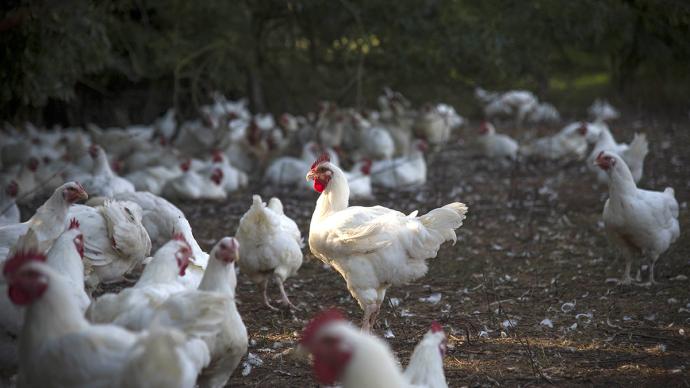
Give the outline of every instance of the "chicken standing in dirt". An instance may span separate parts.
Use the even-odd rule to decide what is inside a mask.
[[[325,155],[315,161],[306,178],[314,181],[314,189],[321,193],[312,217],[310,226],[309,243],[312,253],[322,261],[334,267],[346,280],[348,289],[364,311],[362,329],[369,332],[375,323],[388,286],[401,285],[419,278],[427,272],[426,259],[435,257],[442,243],[446,241],[457,241],[455,230],[462,225],[467,209],[463,203],[455,202],[434,210],[417,218],[417,210],[408,215],[381,206],[367,207],[356,206],[348,207],[349,189],[346,177],[341,169],[329,162]]]
[[[281,294],[283,304],[295,308],[288,298],[284,288],[284,283],[286,279],[296,274],[302,263],[303,257],[301,249],[303,245],[301,234],[295,222],[285,215],[282,204],[278,198],[271,198],[267,207],[259,195],[254,195],[251,208],[241,217],[237,231],[236,237],[242,247],[242,258],[239,262],[241,272],[247,274],[254,283],[263,285],[264,302],[270,309],[277,310],[270,304],[267,292],[268,282],[273,278],[278,284]]]
[[[673,188],[668,187],[662,192],[643,190],[637,188],[631,172],[622,157],[610,151],[602,151],[595,160],[596,164],[609,175],[609,198],[604,206],[603,217],[607,235],[612,244],[618,248],[625,257],[626,265],[621,284],[630,284],[632,280],[630,274],[632,260],[634,256],[641,255],[650,261],[650,284],[654,284],[654,266],[660,255],[667,251],[670,246],[680,235],[680,230],[678,221],[679,209],[678,203],[675,198]]]

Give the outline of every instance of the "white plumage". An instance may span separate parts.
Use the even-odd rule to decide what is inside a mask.
[[[310,171],[306,178],[315,180],[315,189],[322,192],[318,200],[311,220],[309,238],[310,249],[315,256],[336,269],[346,280],[348,289],[364,311],[363,328],[368,331],[375,321],[387,288],[392,285],[400,285],[423,276],[427,270],[426,259],[435,257],[442,243],[446,241],[456,241],[455,230],[462,225],[467,208],[464,204],[457,202],[433,210],[417,218],[417,210],[408,215],[381,206],[369,207],[348,207],[349,189],[345,176],[341,170],[327,161],[319,160]]]
[[[243,248],[242,253],[242,259],[239,263],[242,273],[247,274],[254,283],[263,284],[265,304],[273,309],[267,297],[267,283],[272,279],[276,281],[281,291],[282,302],[287,305],[292,306],[284,289],[284,283],[286,279],[296,274],[302,263],[303,257],[301,249],[303,245],[301,234],[295,222],[285,215],[282,204],[278,198],[272,198],[267,207],[259,195],[254,195],[251,207],[242,217],[237,230],[236,237]]]
[[[69,210],[69,218],[76,218],[80,224],[85,237],[85,259],[88,265],[89,272],[93,271],[93,276],[88,282],[94,286],[101,282],[107,283],[122,280],[123,276],[138,266],[151,252],[151,241],[142,223],[142,210],[136,203],[116,200],[106,200],[102,205],[95,207],[76,205]]]
[[[623,277],[622,283],[627,284],[631,283],[630,270],[633,257],[642,256],[650,262],[650,283],[654,283],[654,266],[660,255],[664,253],[680,235],[680,229],[678,221],[679,207],[674,195],[674,190],[670,187],[661,192],[638,189],[628,167],[620,156],[612,152],[604,151],[596,160],[597,165],[606,172],[609,178],[609,198],[604,206],[603,215],[607,236],[612,244],[619,249],[626,260],[626,267]]]

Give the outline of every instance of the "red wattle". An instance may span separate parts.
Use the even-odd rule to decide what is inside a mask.
[[[317,192],[322,193],[325,189],[327,184],[319,179],[315,179],[314,182],[314,188]]]

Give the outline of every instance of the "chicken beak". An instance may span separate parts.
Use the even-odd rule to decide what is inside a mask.
[[[316,173],[313,171],[309,171],[307,175],[306,176],[306,180],[309,181],[310,181],[316,178]]]

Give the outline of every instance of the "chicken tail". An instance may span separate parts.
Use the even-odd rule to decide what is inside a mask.
[[[455,202],[436,209],[435,209],[420,217],[420,220],[424,226],[440,234],[444,241],[452,240],[454,244],[457,238],[454,230],[458,228],[462,225],[467,213],[468,209],[465,204],[459,202]]]
[[[634,137],[628,148],[624,154],[624,159],[631,169],[633,169],[633,165],[638,164],[643,162],[649,150],[648,146],[648,142],[645,133],[639,134],[638,132]]]
[[[133,202],[125,201],[106,200],[99,209],[105,220],[109,235],[113,244],[113,248],[117,250],[126,257],[132,259],[142,259],[148,256],[151,250],[151,242],[147,232],[142,223],[142,211],[139,205]]]

